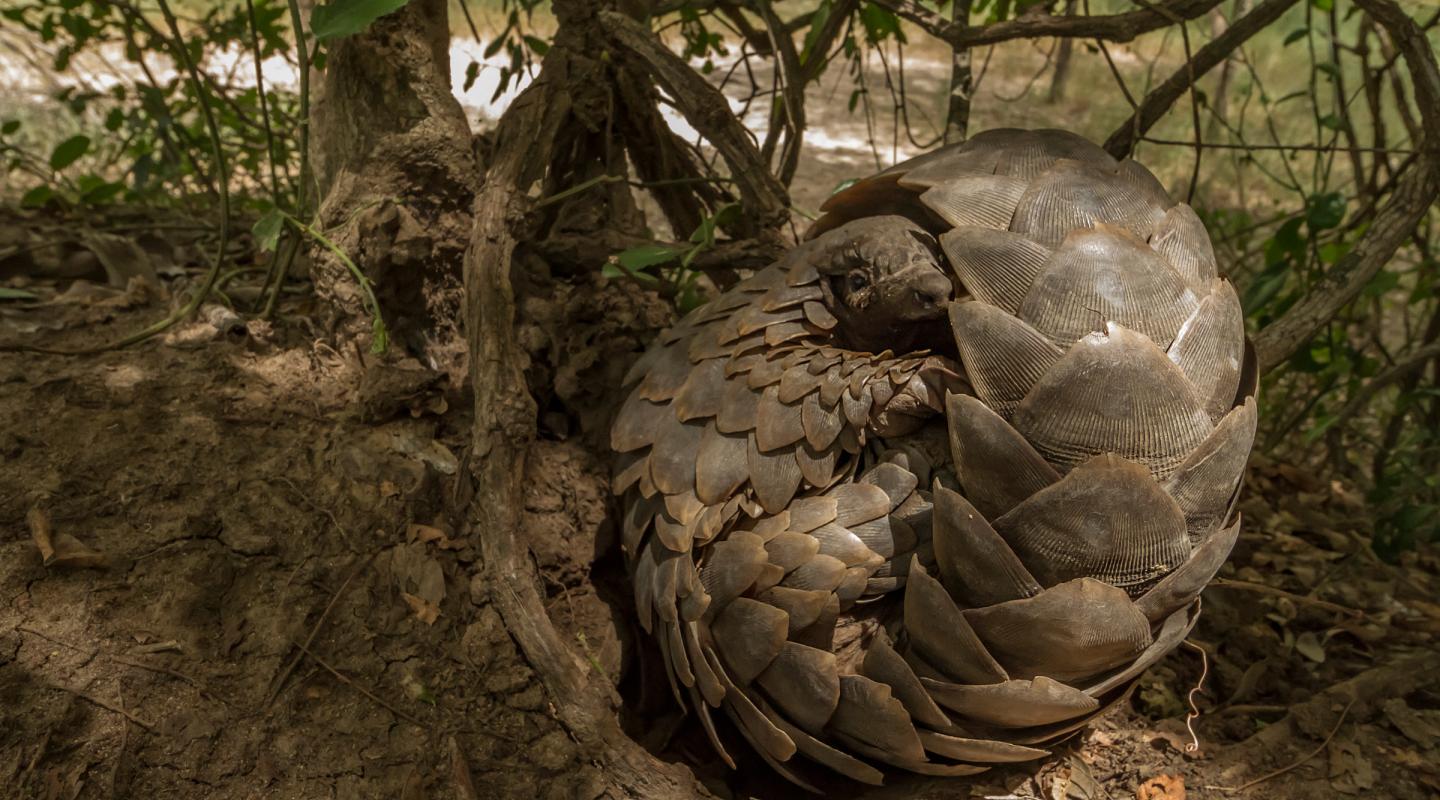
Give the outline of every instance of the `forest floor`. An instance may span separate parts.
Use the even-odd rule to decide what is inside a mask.
[[[584,760],[504,626],[485,586],[471,580],[479,556],[466,522],[469,398],[418,364],[395,364],[326,344],[304,299],[288,298],[275,325],[237,322],[217,307],[139,347],[82,357],[0,352],[0,798],[596,798],[606,790],[600,769]],[[1440,792],[1440,552],[1422,548],[1389,565],[1371,553],[1365,508],[1351,487],[1257,454],[1243,501],[1244,532],[1191,641],[1151,671],[1131,697],[1043,764],[948,781],[904,780],[863,797],[1096,799],[1433,797]],[[553,299],[526,305],[526,340],[557,390],[527,464],[527,540],[540,567],[551,616],[593,672],[612,685],[626,729],[665,760],[684,764],[717,797],[803,797],[750,759],[732,774],[716,762],[697,727],[641,693],[644,643],[634,626],[610,530],[606,456],[596,437],[624,364],[670,318],[664,307],[624,286],[551,286]],[[108,288],[80,247],[36,252],[70,274],[59,280],[0,280],[34,297],[0,301],[0,344],[39,341],[52,348],[96,347],[152,323],[194,279],[195,256],[159,266],[166,290]],[[867,173],[892,153],[869,150],[865,119],[845,112],[848,86],[819,86],[794,204],[812,211],[840,181]],[[1103,137],[1124,109],[1089,109],[1085,91],[1063,104],[990,103],[977,127],[1062,119],[1085,134]],[[70,219],[0,219],[0,231],[34,225],[38,241],[78,237]],[[1018,99],[1035,87],[1025,70],[997,68],[990,87]],[[943,95],[939,68],[911,72],[916,95]],[[253,296],[253,276],[241,276],[230,290],[237,303]],[[1177,159],[1162,174],[1172,186],[1187,167]],[[895,136],[896,154],[914,149]]]
[[[277,325],[227,322],[219,307],[140,347],[83,357],[0,353],[0,796],[32,798],[594,798],[605,788],[597,766],[583,762],[490,601],[487,587],[470,581],[478,555],[465,522],[468,399],[427,370],[325,346],[300,301],[287,301]],[[960,781],[901,782],[868,797],[979,798],[1433,797],[1440,787],[1440,605],[1434,600],[1440,556],[1426,549],[1384,564],[1368,549],[1364,506],[1346,486],[1257,456],[1244,500],[1245,531],[1221,582],[1206,592],[1204,616],[1192,641],[1147,675],[1132,698],[1044,764]],[[605,460],[593,437],[552,419],[528,460],[527,539],[540,566],[552,616],[592,668],[632,698],[642,663],[609,532]],[[64,349],[96,345],[138,328],[166,305],[153,295],[80,282],[26,282],[33,300],[0,304],[0,342],[36,341]],[[602,341],[606,361],[646,340],[669,312],[626,286],[571,293],[570,302],[596,303],[564,346],[550,383],[578,385]],[[626,715],[626,728],[665,759],[691,765],[697,780],[721,797],[799,797],[754,769],[726,774],[692,728],[661,705],[655,716]],[[1187,695],[1199,682],[1198,716],[1187,731]]]

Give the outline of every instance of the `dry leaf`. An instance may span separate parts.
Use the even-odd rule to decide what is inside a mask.
[[[407,592],[402,592],[401,596],[410,607],[418,620],[428,625],[433,625],[440,612],[438,605]]]
[[[381,480],[379,490],[381,497],[388,498],[394,497],[400,495],[400,489],[396,484],[388,480]]]
[[[1403,698],[1390,698],[1383,703],[1382,710],[1388,721],[1407,738],[1424,748],[1429,748],[1440,740],[1440,713],[1433,711],[1418,711],[1408,706]]]
[[[37,506],[31,509],[27,515],[27,521],[31,530],[32,537],[42,557],[42,562],[48,563],[54,554],[49,516],[44,510]]]
[[[1324,663],[1326,656],[1325,651],[1319,638],[1314,632],[1305,632],[1296,637],[1295,648],[1299,653],[1315,663]]]
[[[1161,774],[1147,780],[1139,786],[1136,795],[1137,800],[1185,800],[1187,795],[1183,778],[1178,775]]]
[[[108,558],[84,544],[68,533],[54,533],[47,513],[38,506],[31,509],[27,517],[33,540],[42,557],[42,563],[48,567],[91,568],[100,568],[108,565]]]
[[[435,543],[437,547],[443,550],[458,550],[463,548],[463,544],[450,538],[444,531],[436,527],[417,523],[412,523],[407,526],[407,542]]]

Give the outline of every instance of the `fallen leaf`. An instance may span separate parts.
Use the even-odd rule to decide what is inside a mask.
[[[401,596],[410,607],[418,620],[428,625],[433,625],[441,611],[437,605],[415,595],[402,591]]]
[[[1361,751],[1361,746],[1353,741],[1332,741],[1329,746],[1329,778],[1331,787],[1340,793],[1369,796],[1367,790],[1374,788],[1376,775],[1372,763]]]
[[[27,513],[27,521],[31,530],[32,537],[42,557],[42,562],[47,562],[55,555],[51,537],[50,521],[47,513],[37,505]]]
[[[382,497],[387,498],[395,497],[400,494],[400,489],[396,484],[388,480],[381,480],[379,488],[379,492]]]
[[[1161,774],[1147,780],[1138,787],[1136,795],[1136,800],[1186,800],[1186,787],[1183,779],[1180,775]]]
[[[1316,634],[1312,632],[1304,632],[1297,637],[1295,643],[1295,649],[1305,657],[1316,663],[1323,663],[1326,657],[1324,648]]]
[[[1433,711],[1418,711],[1408,706],[1402,698],[1391,698],[1382,704],[1382,710],[1386,718],[1395,728],[1412,741],[1424,748],[1429,748],[1440,739],[1440,713]]]
[[[407,542],[435,543],[437,547],[443,550],[458,550],[463,548],[463,544],[452,539],[443,531],[437,527],[414,523],[407,525]]]
[[[84,544],[68,533],[56,533],[52,530],[49,515],[38,506],[32,508],[27,515],[27,521],[31,530],[32,537],[42,557],[42,562],[46,567],[99,568],[108,565],[108,559],[102,554]]]

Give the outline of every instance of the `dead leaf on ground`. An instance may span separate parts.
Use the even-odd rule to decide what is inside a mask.
[[[463,548],[463,543],[453,540],[442,530],[436,527],[417,523],[412,523],[407,526],[407,542],[435,543],[437,547],[443,550],[459,550]]]
[[[1440,740],[1440,712],[1432,711],[1418,711],[1412,708],[1401,698],[1392,698],[1385,701],[1382,706],[1383,715],[1395,728],[1409,739],[1424,748],[1429,748]]]
[[[108,559],[102,554],[84,544],[68,533],[55,533],[52,528],[48,514],[38,506],[32,508],[27,517],[33,540],[42,557],[42,564],[48,567],[83,568],[100,568],[107,565]]]
[[[1364,795],[1375,786],[1376,776],[1372,761],[1362,753],[1362,745],[1354,741],[1332,741],[1329,745],[1329,779],[1331,787],[1338,792],[1350,795]]]
[[[1177,775],[1161,774],[1147,780],[1138,787],[1135,800],[1186,800],[1187,794],[1183,777]]]
[[[432,626],[441,611],[437,605],[415,595],[405,592],[401,592],[402,597],[412,610],[418,620]]]

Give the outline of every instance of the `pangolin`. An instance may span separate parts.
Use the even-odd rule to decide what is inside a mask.
[[[734,764],[711,716],[721,709],[775,770],[812,788],[826,770],[866,783],[880,783],[886,767],[937,775],[974,774],[995,763],[1031,760],[1118,698],[1144,669],[1177,645],[1196,621],[1198,592],[1218,570],[1239,532],[1232,506],[1255,430],[1255,374],[1234,289],[1219,274],[1205,229],[1190,207],[1173,202],[1149,172],[1065,131],[995,130],[903,163],[832,196],[804,244],[683,319],[638,361],[626,379],[631,390],[612,427],[616,491],[624,499],[623,546],[631,562],[639,622],[656,638],[677,700],[695,710],[721,757]]]

